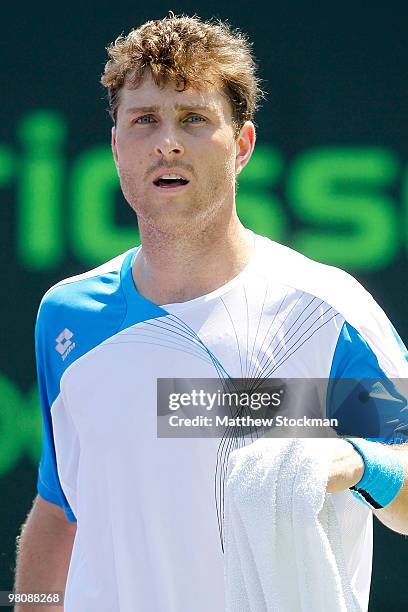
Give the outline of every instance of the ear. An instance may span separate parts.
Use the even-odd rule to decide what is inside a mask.
[[[111,132],[111,146],[114,160],[117,172],[119,173],[119,166],[118,155],[116,137],[116,130],[115,126],[113,126]]]
[[[255,126],[251,121],[246,121],[242,127],[236,140],[236,156],[235,167],[236,175],[238,175],[247,164],[252,154],[255,144],[256,139]]]

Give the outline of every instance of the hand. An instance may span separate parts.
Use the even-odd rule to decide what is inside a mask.
[[[337,438],[332,441],[334,446],[331,465],[329,471],[329,476],[327,486],[327,492],[332,493],[344,491],[358,483],[362,478],[364,470],[364,462],[361,456],[351,443],[345,440]]]

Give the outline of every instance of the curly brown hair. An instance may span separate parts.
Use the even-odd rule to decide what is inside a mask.
[[[183,90],[189,87],[199,90],[208,85],[220,87],[231,103],[233,123],[238,132],[247,119],[252,121],[260,99],[265,95],[260,86],[260,80],[256,74],[256,66],[251,49],[251,44],[239,30],[232,30],[226,22],[202,21],[196,16],[175,16],[171,11],[169,16],[159,20],[149,21],[137,28],[131,30],[127,36],[121,35],[107,48],[110,59],[105,66],[100,82],[108,89],[109,113],[116,124],[121,89],[125,83],[135,89],[143,79],[146,69],[150,69],[153,80],[157,86],[162,87],[170,81],[174,81],[178,90]]]

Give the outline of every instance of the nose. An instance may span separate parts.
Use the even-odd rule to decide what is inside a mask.
[[[157,142],[155,145],[154,150],[157,155],[161,157],[181,156],[184,152],[184,147],[179,141],[173,129],[165,129],[167,130],[162,130]]]

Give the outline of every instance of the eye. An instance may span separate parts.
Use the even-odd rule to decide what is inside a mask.
[[[142,116],[137,118],[134,122],[135,123],[143,125],[145,125],[155,121],[153,116],[151,115],[144,115]]]
[[[198,123],[203,122],[206,120],[200,115],[191,115],[185,119],[185,122],[194,123]]]

